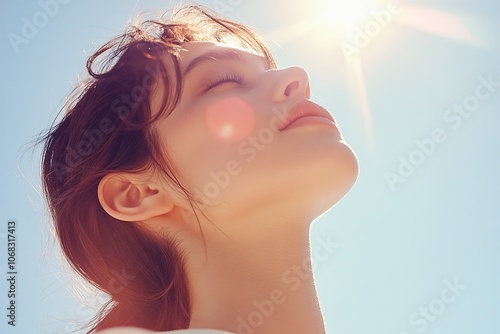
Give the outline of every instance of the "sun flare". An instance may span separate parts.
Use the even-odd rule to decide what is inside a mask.
[[[424,5],[416,3],[410,0],[313,0],[304,4],[299,10],[305,13],[303,19],[294,21],[289,25],[284,26],[268,33],[266,38],[276,41],[280,41],[280,45],[298,41],[303,45],[307,42],[315,45],[328,46],[333,46],[332,50],[336,56],[344,56],[346,75],[349,81],[348,85],[359,108],[364,124],[368,142],[372,145],[375,141],[372,125],[372,118],[368,91],[365,82],[365,71],[367,67],[373,67],[377,57],[392,52],[402,46],[400,42],[411,43],[402,28],[409,28],[441,38],[451,39],[474,46],[483,47],[488,44],[493,44],[492,39],[481,35],[487,35],[476,20],[469,15],[459,15],[428,4]],[[325,62],[324,66],[328,66],[331,61],[330,57],[321,58],[317,57],[318,62]],[[310,50],[310,47],[303,47],[304,50]]]
[[[381,0],[332,0],[332,1],[323,1],[322,15],[320,18],[321,22],[326,24],[339,25],[347,31],[351,31],[354,26],[364,21],[369,15],[373,11],[381,7]]]

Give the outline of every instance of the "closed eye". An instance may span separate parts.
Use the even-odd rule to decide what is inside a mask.
[[[221,84],[228,82],[233,82],[239,84],[243,84],[244,80],[245,79],[241,76],[234,73],[229,73],[223,75],[212,81],[205,86],[205,91],[207,91]]]

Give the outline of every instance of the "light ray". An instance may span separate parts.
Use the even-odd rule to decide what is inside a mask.
[[[361,31],[367,35],[369,40],[384,38],[378,35],[383,34],[385,30],[391,29],[400,24],[441,37],[457,40],[472,44],[481,44],[479,39],[473,32],[465,19],[460,16],[426,6],[416,4],[403,0],[396,6],[389,1],[375,0],[322,0],[319,7],[320,12],[314,17],[309,18],[270,33],[266,36],[283,44],[298,40],[302,37],[309,34],[309,42],[316,40],[322,43],[329,40],[334,43],[340,40],[339,45],[344,42],[355,42],[354,35]],[[348,68],[349,84],[360,105],[364,127],[370,146],[374,144],[374,136],[372,122],[372,118],[363,69],[360,57],[369,57],[368,49],[371,43],[364,45],[355,45],[358,50],[346,64]],[[380,31],[376,33],[362,30],[376,25],[380,25]],[[390,49],[390,38],[380,42],[386,44],[385,48]]]
[[[293,25],[287,26],[282,28],[278,30],[273,31],[266,34],[266,38],[271,40],[278,41],[280,45],[284,45],[291,42],[296,40],[300,37],[314,30],[318,25],[318,20],[314,18],[301,21]]]
[[[360,104],[365,132],[367,137],[368,144],[371,148],[370,152],[374,152],[374,143],[375,141],[372,124],[370,107],[363,70],[359,57],[355,57],[348,66],[348,72],[350,80],[350,84],[351,88],[355,93],[358,100]]]
[[[399,23],[426,32],[430,33],[435,35],[467,42],[471,44],[475,44],[479,41],[459,16],[435,9],[415,4],[405,4],[403,12],[394,19]]]

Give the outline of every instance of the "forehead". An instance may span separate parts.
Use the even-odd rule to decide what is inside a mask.
[[[185,70],[193,60],[195,60],[201,56],[206,55],[215,59],[219,56],[222,58],[231,54],[236,54],[254,56],[265,59],[263,55],[258,53],[254,50],[246,49],[236,45],[202,41],[194,41],[192,42],[187,42],[182,44],[182,48],[179,55],[179,59],[182,69]]]

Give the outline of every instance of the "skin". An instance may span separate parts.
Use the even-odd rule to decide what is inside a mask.
[[[166,231],[177,241],[185,256],[193,315],[189,328],[210,328],[237,332],[241,319],[249,323],[251,314],[259,310],[255,303],[268,305],[269,313],[251,327],[252,333],[325,333],[324,324],[310,267],[310,250],[309,231],[311,223],[340,200],[354,184],[358,173],[357,159],[336,126],[314,123],[277,131],[279,114],[287,113],[297,102],[311,98],[308,74],[301,68],[269,69],[265,58],[243,49],[207,42],[184,43],[181,58],[183,70],[199,55],[216,50],[236,52],[243,60],[216,59],[202,62],[188,73],[180,102],[171,114],[155,124],[163,147],[182,184],[194,193],[204,212],[216,225],[199,215],[203,236],[187,201],[179,190],[153,172],[109,174],[100,182],[98,194],[102,206],[113,217],[129,222],[143,221],[146,228],[160,236]],[[243,77],[243,82],[224,82],[208,90],[204,87],[219,77],[229,73]],[[153,110],[158,107],[165,91],[164,87],[156,87],[152,102]],[[219,186],[214,180],[214,173],[220,176]]]

